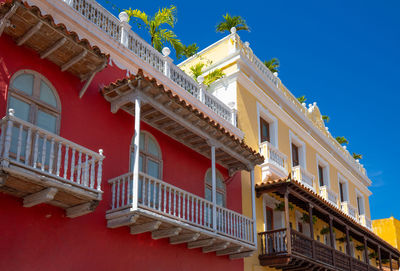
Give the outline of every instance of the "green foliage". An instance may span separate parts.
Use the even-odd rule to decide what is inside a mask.
[[[178,50],[177,55],[178,59],[179,59],[183,58],[181,57],[188,58],[194,55],[198,52],[199,48],[196,43],[194,43],[186,46],[182,44],[182,45]]]
[[[298,97],[297,99],[301,104],[305,103],[307,99],[306,100],[305,96],[300,96],[302,97]]]
[[[330,119],[330,117],[326,115],[322,115],[322,120],[326,121],[326,123],[329,123]]]
[[[272,58],[271,60],[265,61],[264,60],[264,65],[273,73],[278,72],[278,68],[280,67],[280,63],[278,59],[276,58]]]
[[[285,210],[285,206],[284,202],[279,202],[281,203],[276,203],[275,206],[275,211],[283,211]],[[289,204],[289,209],[292,210],[294,209],[294,207],[290,202]]]
[[[223,69],[215,69],[212,71],[204,77],[204,82],[203,82],[207,87],[217,80],[225,76],[225,73],[221,70]],[[203,68],[208,66],[206,63],[202,62],[198,62],[198,63],[194,65],[189,68],[191,72],[192,76],[197,83],[198,81],[198,77],[202,75],[203,73]],[[207,64],[212,65],[212,61]]]
[[[346,237],[344,236],[342,237],[335,239],[341,243],[344,243],[346,241]]]
[[[310,214],[303,213],[303,216],[301,218],[304,223],[309,223],[310,220],[309,215]],[[314,225],[315,223],[316,225],[317,219],[317,218],[314,214],[312,220]]]
[[[197,80],[199,76],[203,73],[202,71],[204,67],[206,64],[202,62],[198,62],[198,63],[190,67],[189,68],[192,74],[193,79],[197,82],[198,82]]]
[[[223,19],[220,23],[218,23],[216,27],[216,31],[222,33],[227,31],[229,32],[233,26],[234,27],[235,27],[237,31],[243,30],[250,31],[250,30],[245,20],[240,16],[232,16],[228,13],[225,14],[227,15],[222,15]]]
[[[354,159],[359,159],[357,160],[362,159],[363,156],[361,154],[353,153],[352,155]]]
[[[372,252],[368,254],[369,259],[376,258],[378,256],[376,252]]]
[[[329,233],[330,231],[329,227],[325,227],[321,229],[320,233],[321,235],[325,235]]]
[[[355,247],[357,249],[355,250],[362,251],[366,248],[365,247],[364,245],[359,245]]]
[[[339,137],[339,136],[335,138],[339,144],[348,144],[348,140],[344,137],[343,136]]]
[[[163,27],[166,25],[172,28],[175,26],[176,20],[176,14],[177,10],[175,6],[172,5],[168,8],[163,8],[158,10],[152,17],[148,15],[144,12],[137,9],[129,9],[124,11],[129,15],[129,19],[134,19],[139,29],[143,27],[148,31],[151,38],[151,45],[157,50],[161,52],[162,49],[166,43],[170,43],[177,53],[177,57],[183,46],[181,42],[173,31]]]
[[[390,260],[388,259],[381,259],[382,264],[385,264],[389,263]]]

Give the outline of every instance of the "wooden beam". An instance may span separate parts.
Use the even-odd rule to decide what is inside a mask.
[[[208,238],[210,239],[206,239],[198,240],[188,243],[188,248],[191,249],[204,247],[212,245],[216,240],[215,238]]]
[[[68,40],[64,37],[60,39],[40,54],[40,58],[43,59],[47,57],[61,47],[61,46]]]
[[[25,34],[18,39],[17,44],[19,46],[23,45],[27,40],[31,37],[40,29],[43,24],[43,22],[42,21],[38,21],[35,25],[28,30]]]
[[[58,189],[51,187],[38,192],[24,197],[23,202],[23,206],[26,207],[31,207],[39,204],[48,202],[54,199],[54,197],[58,191]]]
[[[151,108],[145,112],[142,112],[141,115],[142,118],[145,118],[150,115],[158,111],[153,108]]]
[[[233,254],[229,255],[229,258],[232,260],[237,259],[241,259],[247,257],[251,257],[254,253],[256,251],[245,251],[247,252],[236,253],[238,254]]]
[[[107,223],[107,227],[110,228],[115,228],[123,226],[128,226],[134,224],[140,216],[136,214],[134,215],[130,215],[108,220]]]
[[[235,247],[225,248],[227,249],[217,251],[216,254],[218,256],[222,256],[227,255],[240,253],[243,249],[243,247],[241,246],[237,246]]]
[[[102,65],[101,65],[93,71],[89,77],[86,81],[84,85],[79,93],[79,98],[82,98],[85,93],[87,89],[91,83],[96,74],[105,68],[107,64],[107,60],[105,60]]]
[[[15,2],[13,6],[11,8],[3,17],[0,21],[0,36],[1,36],[6,26],[8,25],[9,21],[8,19],[15,13],[20,4],[19,2]]]
[[[186,234],[181,234],[177,236],[170,237],[170,244],[179,244],[183,243],[192,242],[196,240],[200,237],[200,233],[188,233]]]
[[[310,230],[310,234],[313,241],[314,239],[314,230],[313,213],[313,205],[311,204],[308,205],[309,209],[309,220]],[[312,242],[312,256],[314,259],[315,255],[315,242]]]
[[[172,227],[174,228],[170,228],[158,230],[152,232],[152,238],[155,239],[159,239],[166,238],[174,236],[177,236],[182,230],[182,228],[178,227]]]
[[[288,254],[291,254],[291,237],[289,219],[289,191],[287,188],[286,191],[284,195],[285,213],[285,220],[287,241],[287,248]]]
[[[66,210],[66,216],[70,218],[73,218],[87,214],[95,210],[99,202],[97,201],[91,201],[93,202],[88,202],[83,204],[71,207],[67,209]]]
[[[134,225],[130,227],[130,233],[133,234],[138,234],[151,231],[157,230],[161,224],[161,222],[159,221],[153,221],[138,225]]]
[[[216,252],[214,251],[225,250],[227,248],[230,243],[231,242],[223,242],[221,243],[215,244],[208,246],[203,247],[203,250],[202,248],[203,253]]]
[[[83,51],[71,59],[66,63],[61,66],[61,71],[65,71],[76,63],[78,62],[86,56],[88,52],[85,48]]]

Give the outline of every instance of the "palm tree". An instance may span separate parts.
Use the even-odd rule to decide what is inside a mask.
[[[342,137],[337,137],[335,138],[339,144],[348,144],[348,141],[345,137],[341,136]]]
[[[322,115],[322,120],[326,121],[328,123],[330,121],[330,117],[326,115]]]
[[[183,57],[188,58],[196,54],[197,53],[199,48],[196,43],[191,44],[186,46],[184,45],[183,44],[177,53],[178,57],[178,59],[181,59]]]
[[[244,19],[240,16],[232,16],[228,13],[225,14],[227,15],[222,15],[223,19],[216,27],[216,31],[222,33],[227,31],[229,32],[233,26],[234,27],[235,27],[237,31],[242,30],[250,31],[250,30]]]
[[[143,22],[144,26],[143,27],[149,32],[151,39],[151,44],[156,50],[161,51],[165,43],[170,43],[177,53],[179,52],[183,45],[176,35],[173,31],[169,29],[163,28],[163,25],[169,25],[172,29],[176,22],[176,12],[177,10],[175,6],[171,5],[170,8],[163,8],[158,10],[152,17],[148,15],[144,12],[137,9],[133,10],[131,8],[124,11],[129,15],[129,19],[134,18],[139,28],[141,28]]]
[[[354,159],[358,160],[362,159],[363,156],[361,154],[353,153],[352,155]]]
[[[305,96],[300,96],[302,97],[298,97],[297,99],[301,104],[305,103],[307,99],[306,98]]]
[[[264,61],[264,65],[273,73],[278,72],[278,69],[280,65],[279,60],[276,58],[272,58],[272,59],[268,61]]]
[[[225,76],[225,73],[221,70],[223,69],[214,69],[214,70],[205,76],[204,75],[204,79],[203,84],[207,86],[207,87],[217,80]],[[203,68],[208,66],[206,64],[202,62],[198,62],[198,63],[194,65],[189,68],[192,74],[193,79],[197,82],[198,82],[198,77],[202,75],[203,73]],[[208,64],[211,65],[211,63]]]

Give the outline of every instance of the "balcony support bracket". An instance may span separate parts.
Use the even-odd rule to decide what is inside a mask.
[[[58,189],[51,187],[38,192],[24,197],[23,204],[24,207],[31,207],[39,204],[48,202],[54,199],[54,197],[58,191]]]
[[[188,243],[188,248],[190,249],[204,247],[212,245],[215,241],[217,239],[213,238],[208,238],[210,239],[204,239],[195,241]]]
[[[66,210],[66,216],[70,218],[73,218],[87,214],[94,211],[97,206],[99,203],[99,201],[92,201],[83,204],[71,207],[67,209]]]
[[[209,246],[203,247],[203,253],[207,253],[216,251],[225,250],[228,246],[231,243],[229,242],[221,242],[223,243],[214,244]]]
[[[133,234],[138,234],[151,231],[157,230],[161,224],[161,222],[159,221],[151,221],[153,222],[149,222],[142,224],[138,225],[134,225],[130,227],[130,233]]]
[[[139,217],[139,215],[131,215],[129,216],[119,217],[114,219],[108,220],[107,223],[107,227],[110,228],[115,228],[123,226],[129,226],[135,223]]]
[[[178,244],[190,242],[196,241],[200,236],[200,234],[198,233],[190,233],[188,234],[183,234],[176,236],[170,237],[170,244]]]
[[[170,228],[158,230],[152,232],[152,238],[157,240],[158,239],[166,238],[176,236],[181,232],[182,228],[178,227],[172,227],[174,228]]]

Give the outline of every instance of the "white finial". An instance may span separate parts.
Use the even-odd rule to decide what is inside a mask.
[[[119,14],[118,16],[120,21],[123,22],[128,22],[129,20],[129,15],[124,11],[120,13]]]
[[[250,44],[247,40],[245,43],[244,41],[244,46],[247,48],[249,48]]]
[[[316,106],[317,104],[317,102],[315,102],[314,101],[313,106]]]
[[[204,76],[199,76],[197,79],[198,83],[201,84],[204,82]]]
[[[343,147],[346,151],[347,147],[347,146],[343,146]]]
[[[8,115],[13,116],[14,116],[15,110],[11,108],[8,110]]]
[[[330,129],[327,127],[325,127],[326,131],[328,131]]]
[[[230,30],[231,34],[237,33],[235,32],[237,31],[235,27],[232,27]]]
[[[275,72],[272,74],[276,77],[278,77],[278,72]]]
[[[359,163],[359,159],[356,159],[356,162]]]
[[[302,105],[304,107],[306,107],[306,103],[303,102]]]
[[[166,57],[170,55],[169,54],[171,53],[171,51],[168,47],[164,47],[162,50],[162,54]]]
[[[101,156],[103,156],[103,149],[99,149],[99,151],[98,151]]]

